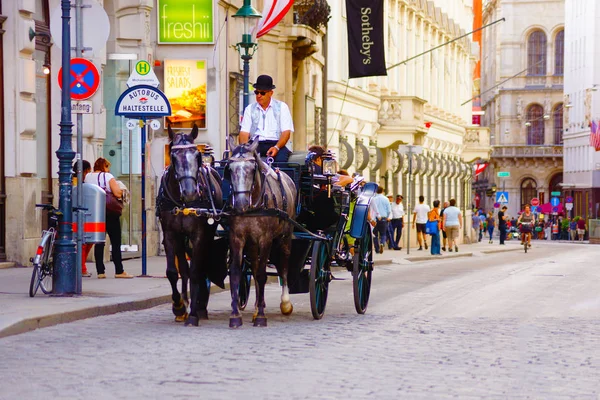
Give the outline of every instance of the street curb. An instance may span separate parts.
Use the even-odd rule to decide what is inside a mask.
[[[0,269],[5,269],[18,267],[17,263],[15,262],[0,262]]]
[[[470,252],[459,253],[453,254],[443,254],[440,258],[440,256],[431,255],[429,256],[416,256],[408,258],[404,258],[409,261],[416,261],[437,260],[442,260],[452,258],[468,257],[472,257],[474,253]]]
[[[481,253],[486,254],[500,253],[503,252],[516,251],[523,250],[523,246],[520,245],[516,248],[510,248],[494,250],[485,250],[481,251]]]

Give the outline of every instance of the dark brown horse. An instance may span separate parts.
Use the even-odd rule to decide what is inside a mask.
[[[284,315],[291,314],[293,307],[290,300],[287,279],[288,265],[291,249],[293,227],[287,218],[295,218],[296,189],[292,179],[283,172],[275,171],[262,161],[256,151],[259,141],[254,141],[235,148],[226,168],[226,173],[231,183],[232,212],[229,221],[230,271],[230,285],[232,300],[232,311],[230,319],[230,327],[235,328],[242,325],[242,319],[238,307],[238,298],[242,264],[244,254],[251,265],[255,283],[256,295],[255,312],[253,318],[254,326],[266,326],[264,291],[267,278],[266,267],[268,259],[272,256],[283,285],[280,308]]]
[[[211,219],[216,210],[220,210],[222,206],[221,180],[217,172],[209,165],[203,165],[201,154],[194,142],[198,134],[198,129],[195,125],[190,134],[175,133],[168,127],[170,142],[170,164],[163,174],[156,206],[164,236],[163,242],[166,254],[167,266],[166,274],[172,287],[173,312],[177,321],[186,321],[186,325],[198,325],[199,319],[208,319],[207,308],[209,293],[207,277],[221,286],[226,272],[226,266],[224,262],[220,269],[215,269],[214,259],[211,255],[217,225]],[[187,312],[187,277],[191,279],[191,304],[189,316]],[[178,274],[182,277],[183,300],[177,288]],[[186,258],[186,251],[190,253],[191,265],[189,269]]]

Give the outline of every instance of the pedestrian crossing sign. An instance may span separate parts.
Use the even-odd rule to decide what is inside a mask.
[[[508,203],[509,196],[508,192],[504,192],[496,192],[496,202],[499,203]]]

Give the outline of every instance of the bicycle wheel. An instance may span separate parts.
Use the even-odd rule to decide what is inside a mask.
[[[44,294],[48,294],[52,293],[53,289],[53,261],[49,261],[44,263],[40,269],[40,273],[41,273],[39,281],[39,285],[41,289]]]
[[[34,264],[30,283],[29,291],[29,295],[30,297],[34,297],[40,285],[40,278],[39,280],[40,272],[40,268],[38,265]]]

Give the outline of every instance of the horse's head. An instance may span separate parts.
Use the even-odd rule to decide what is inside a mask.
[[[201,160],[201,155],[194,141],[198,134],[198,128],[195,124],[190,134],[180,133],[174,133],[169,125],[168,130],[170,141],[170,152],[171,164],[174,168],[175,176],[178,182],[181,195],[181,200],[185,203],[193,202],[199,198],[198,187],[198,176]]]
[[[231,183],[233,203],[232,206],[235,211],[240,212],[244,212],[248,210],[252,204],[252,194],[256,189],[260,190],[260,179],[256,179],[259,171],[259,165],[260,159],[256,152],[259,142],[256,140],[238,146],[234,149],[231,157],[228,162],[227,169],[227,174]],[[256,180],[258,185],[254,184]]]

